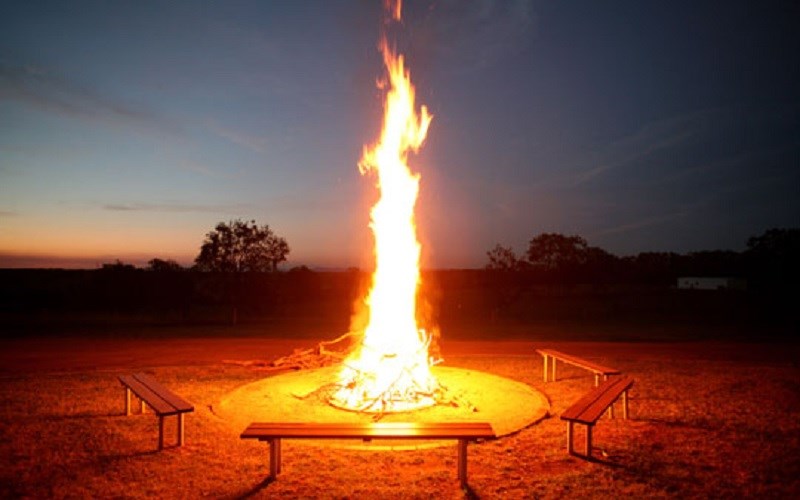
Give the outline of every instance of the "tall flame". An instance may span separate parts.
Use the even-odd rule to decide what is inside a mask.
[[[332,404],[360,411],[402,411],[432,405],[437,384],[431,373],[428,352],[429,336],[417,326],[416,311],[417,288],[420,282],[419,262],[421,248],[416,236],[414,209],[419,189],[420,176],[411,172],[407,164],[408,153],[417,151],[424,141],[432,118],[423,104],[418,114],[415,109],[415,92],[404,64],[403,56],[394,52],[383,36],[379,45],[388,77],[383,126],[379,141],[372,147],[365,146],[359,169],[362,174],[375,173],[381,197],[371,210],[370,227],[374,235],[376,265],[369,294],[365,301],[369,311],[369,319],[360,348],[346,361],[341,376],[341,387],[332,398]],[[400,4],[386,3],[394,18],[399,21]]]

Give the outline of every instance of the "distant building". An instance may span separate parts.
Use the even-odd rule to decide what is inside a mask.
[[[678,277],[678,289],[716,290],[736,290],[741,291],[746,290],[746,280],[740,278],[726,277]]]

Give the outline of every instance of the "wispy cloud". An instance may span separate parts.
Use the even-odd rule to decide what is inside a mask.
[[[192,204],[170,203],[127,203],[103,204],[102,207],[105,210],[120,212],[154,212],[177,213],[237,213],[250,208],[250,204]]]
[[[236,179],[241,175],[241,171],[226,172],[222,172],[206,164],[187,159],[178,161],[178,167],[179,169],[200,174],[208,177],[220,179]]]
[[[15,217],[19,215],[19,213],[14,211],[4,210],[0,210],[0,217]]]
[[[316,193],[305,193],[303,194],[296,193],[279,196],[273,196],[263,204],[268,210],[276,212],[328,212],[340,210],[348,206],[348,199],[344,196],[336,194]]]
[[[671,221],[684,218],[691,212],[682,210],[676,212],[660,215],[646,217],[626,223],[594,232],[591,236],[600,236],[625,233],[640,230],[648,227],[660,225]]]
[[[107,97],[92,89],[82,87],[67,79],[45,69],[33,66],[13,66],[0,63],[0,101],[5,100],[19,102],[44,112],[57,114],[71,118],[119,123],[157,125],[165,127],[166,123],[149,110]]]
[[[571,184],[580,185],[601,175],[645,159],[657,153],[681,146],[709,129],[710,124],[721,111],[717,110],[704,110],[650,122],[632,134],[621,138],[591,154],[590,158],[582,161],[593,166],[586,167],[571,175]]]
[[[796,154],[800,149],[800,142],[794,140],[790,143],[750,150],[705,162],[699,162],[675,173],[671,172],[656,181],[660,183],[675,182],[700,175],[708,176],[712,174],[733,176],[729,173],[739,168],[755,165],[761,165],[764,172],[763,166],[773,163],[777,157],[788,154]]]
[[[205,123],[210,130],[219,136],[233,143],[259,153],[265,153],[267,149],[267,139],[266,137],[249,134],[245,132],[227,127],[223,127],[213,120],[209,120]]]
[[[693,131],[689,129],[674,132],[670,134],[661,136],[656,134],[652,135],[646,130],[611,146],[609,150],[599,155],[603,158],[599,164],[577,174],[573,178],[573,184],[578,185],[591,180],[600,175],[643,159],[659,151],[680,145],[693,136]]]

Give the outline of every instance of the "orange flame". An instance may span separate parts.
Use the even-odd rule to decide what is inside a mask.
[[[401,0],[385,0],[384,5],[387,12],[391,13],[392,19],[396,21],[401,21],[401,16],[402,4]]]
[[[416,236],[414,210],[419,188],[420,176],[411,172],[407,164],[408,153],[417,151],[424,142],[432,117],[423,105],[418,114],[415,110],[415,92],[404,64],[404,58],[393,51],[383,36],[379,45],[389,78],[385,106],[383,129],[378,143],[371,148],[365,146],[359,169],[362,174],[376,173],[380,198],[371,211],[371,228],[374,236],[376,264],[371,289],[365,303],[369,310],[369,319],[361,346],[345,363],[341,376],[342,387],[332,398],[332,403],[346,408],[364,411],[404,411],[434,404],[433,394],[438,385],[431,373],[428,352],[429,337],[416,323],[416,299],[420,278],[419,265],[421,248]],[[385,4],[395,19],[399,20],[400,4]]]

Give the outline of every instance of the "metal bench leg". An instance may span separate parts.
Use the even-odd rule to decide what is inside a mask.
[[[274,438],[269,440],[270,450],[270,470],[269,474],[272,479],[276,479],[280,471],[280,438]]]
[[[623,401],[623,417],[624,419],[628,419],[628,391],[626,390],[627,391],[623,391],[622,395]]]
[[[614,416],[614,405],[615,401],[612,401],[606,413],[607,417],[613,420]],[[603,376],[603,380],[604,382],[608,380],[608,375],[604,374]]]
[[[587,457],[591,457],[592,449],[592,427],[594,427],[590,425],[586,425],[586,455]]]
[[[143,399],[140,399],[140,413],[145,413],[146,411],[146,404]]]
[[[594,383],[595,387],[598,387],[600,382],[599,381],[599,375],[600,374],[596,373],[594,375]]]
[[[548,382],[548,360],[549,356],[545,354],[544,356],[543,354],[543,376],[544,382]]]
[[[574,421],[567,421],[567,446],[569,454],[574,454],[573,441],[573,427]]]
[[[552,366],[552,381],[555,382],[556,380],[556,359],[557,358],[553,357],[551,362]]]
[[[178,446],[182,446],[184,443],[184,413],[180,413],[176,416],[178,417],[177,436],[178,442]]]
[[[161,450],[163,449],[164,433],[164,418],[163,416],[159,416],[159,444],[158,449]]]
[[[125,390],[125,415],[127,416],[131,414],[130,410],[131,406],[131,393],[130,389],[126,385]]]
[[[458,477],[460,484],[461,488],[466,488],[467,484],[467,439],[459,439],[458,444]]]

